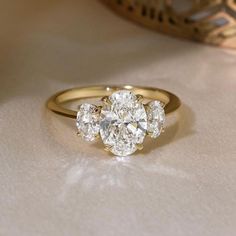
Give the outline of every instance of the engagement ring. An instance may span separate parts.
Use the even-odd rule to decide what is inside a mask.
[[[78,136],[87,141],[93,141],[101,138],[106,150],[118,156],[127,156],[143,148],[143,143],[146,136],[156,139],[164,131],[165,115],[175,111],[180,105],[180,101],[178,97],[171,93],[162,89],[147,87],[139,87],[126,85],[124,86],[96,86],[76,88],[71,89],[60,92],[50,98],[47,103],[47,107],[54,112],[67,117],[74,118],[76,122]],[[100,97],[101,104],[79,103],[77,112],[66,107],[69,102],[92,98],[97,98]]]

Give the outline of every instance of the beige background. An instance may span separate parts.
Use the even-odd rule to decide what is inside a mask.
[[[0,236],[76,235],[87,236],[94,235],[119,236],[179,235],[230,236],[236,234],[236,128],[236,52],[205,46],[198,44],[174,39],[149,31],[124,20],[115,15],[98,2],[90,0],[58,1],[14,1],[0,1],[0,89]],[[112,158],[100,149],[100,144],[86,144],[76,137],[76,131],[74,122],[47,112],[44,106],[45,101],[50,95],[58,90],[80,85],[126,83],[161,87],[178,94],[184,102],[178,114],[168,120],[169,127],[157,143],[148,141],[143,152],[124,160]]]

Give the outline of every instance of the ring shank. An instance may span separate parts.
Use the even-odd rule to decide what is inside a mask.
[[[67,108],[62,104],[76,100],[80,100],[85,99],[98,97],[109,96],[115,91],[124,89],[126,90],[130,90],[136,94],[141,94],[144,98],[154,100],[158,100],[164,103],[165,105],[164,109],[166,114],[168,114],[176,110],[181,105],[179,98],[175,95],[165,90],[149,87],[141,87],[135,86],[126,85],[122,86],[98,86],[82,87],[65,90],[58,93],[52,96],[47,102],[47,107],[52,111],[58,114],[75,119],[78,112]]]

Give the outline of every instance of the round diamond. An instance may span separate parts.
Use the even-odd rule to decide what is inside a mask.
[[[77,116],[76,123],[78,130],[82,138],[83,138],[87,141],[92,141],[96,138],[99,133],[99,114],[97,111],[97,106],[91,104],[85,103],[81,105],[79,111],[77,112]]]
[[[148,126],[147,130],[150,135],[152,138],[156,138],[160,135],[164,125],[165,119],[165,114],[164,110],[160,101],[151,101],[148,105],[146,110],[147,112]]]
[[[100,134],[104,144],[109,147],[110,151],[114,154],[120,156],[126,156],[133,153],[137,150],[137,146],[142,143],[146,134],[147,126],[147,117],[146,112],[142,103],[138,101],[135,95],[130,91],[125,90],[121,90],[114,93],[109,97],[111,104],[104,105],[101,111]]]

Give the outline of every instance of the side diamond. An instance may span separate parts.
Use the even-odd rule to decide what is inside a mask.
[[[165,114],[164,110],[160,101],[150,101],[152,102],[148,103],[146,110],[147,114],[148,124],[148,128],[147,130],[150,135],[152,138],[156,138],[160,135],[164,125],[165,119]]]
[[[81,105],[79,110],[77,113],[76,126],[77,124],[78,131],[82,138],[86,140],[87,141],[93,141],[98,136],[99,132],[99,115],[97,106],[91,104],[85,103]]]

